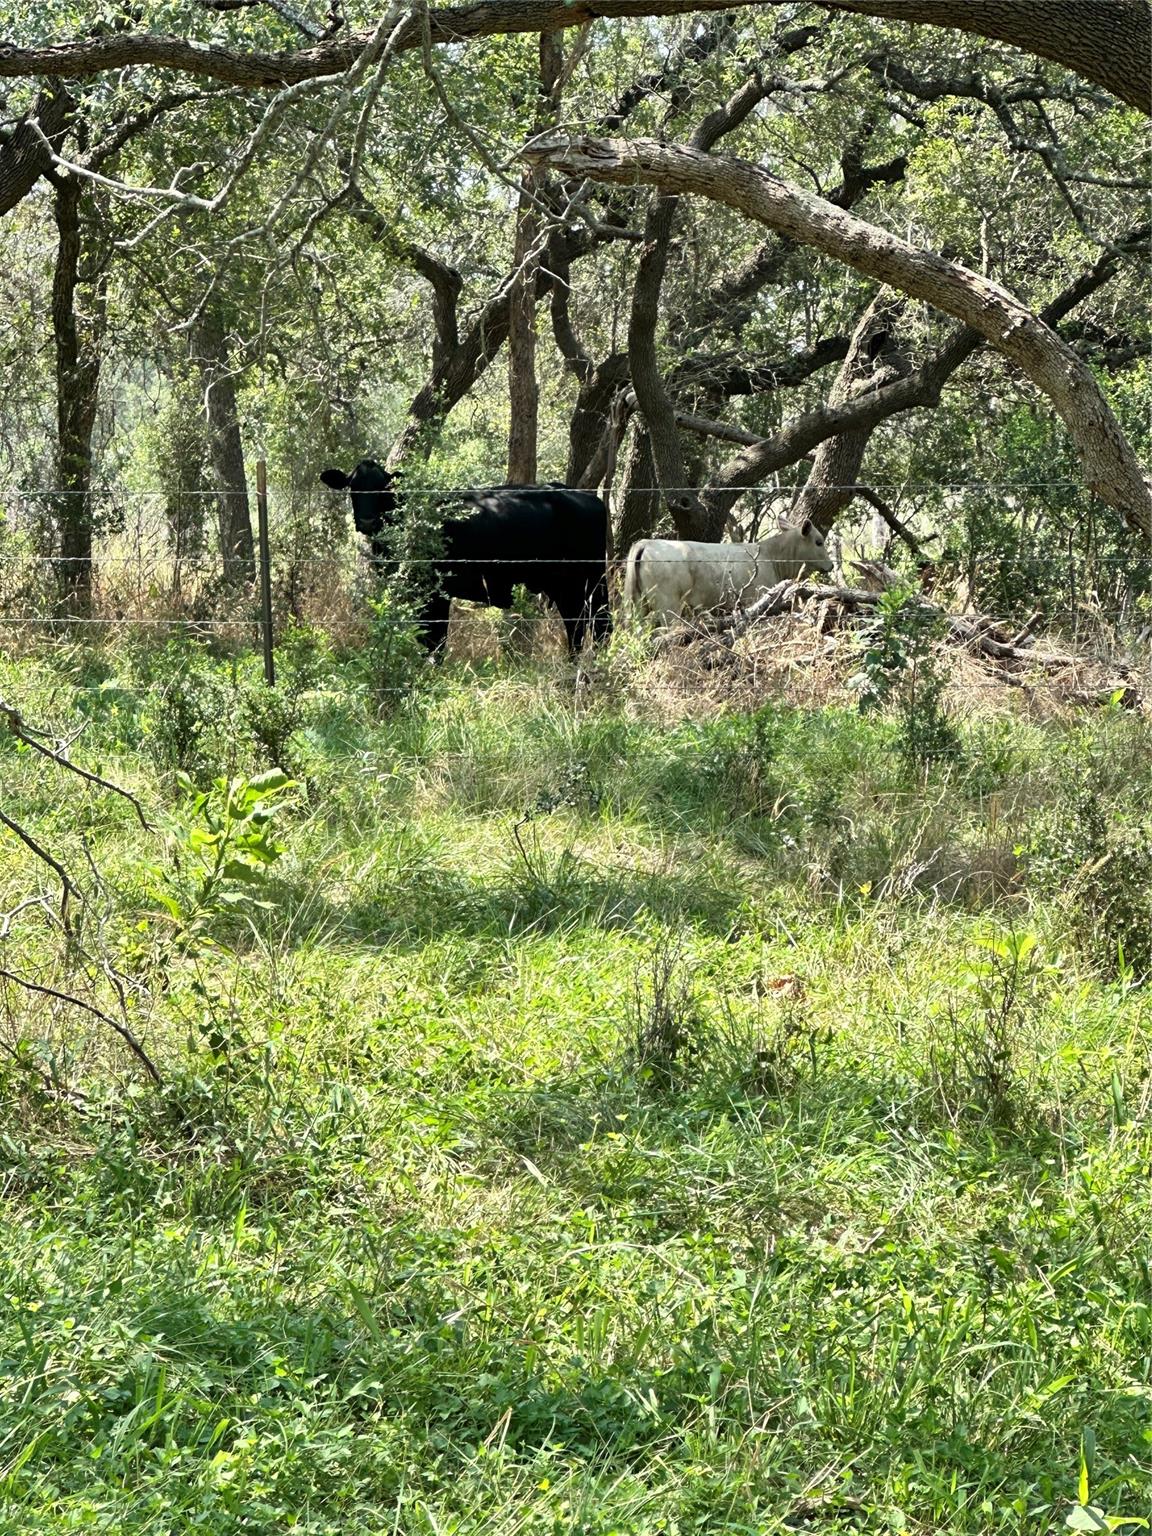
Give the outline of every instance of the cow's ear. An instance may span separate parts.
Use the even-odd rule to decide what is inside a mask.
[[[800,528],[801,535],[806,538],[812,538],[816,536],[816,530],[811,519],[806,518]]]
[[[321,472],[319,477],[322,482],[331,488],[338,490],[343,490],[348,488],[350,484],[350,477],[343,471],[337,468],[327,468]]]

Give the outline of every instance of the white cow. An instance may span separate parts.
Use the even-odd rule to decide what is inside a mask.
[[[716,543],[663,539],[643,539],[632,546],[625,562],[624,607],[638,616],[650,616],[666,624],[680,617],[717,610],[727,612],[750,605],[781,580],[796,579],[813,570],[829,572],[834,568],[822,535],[809,519],[799,526],[780,520],[778,531],[755,543]]]

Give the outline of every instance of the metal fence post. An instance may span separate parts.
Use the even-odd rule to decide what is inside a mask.
[[[260,591],[262,622],[262,639],[265,682],[270,687],[275,686],[275,668],[273,650],[273,620],[271,586],[267,490],[266,462],[262,459],[257,462],[257,506],[258,518]]]

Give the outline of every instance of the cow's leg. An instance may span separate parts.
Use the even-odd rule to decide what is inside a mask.
[[[587,635],[591,632],[593,646],[607,638],[612,626],[607,576],[602,568],[588,574],[582,584],[572,593],[573,610],[578,616],[570,635],[570,647],[575,653],[581,649]]]
[[[590,585],[584,596],[583,603],[583,612],[586,628],[590,627],[594,645],[604,640],[610,631],[611,619],[606,578],[602,576]]]
[[[566,634],[568,650],[571,656],[578,655],[583,646],[588,624],[588,604],[586,595],[581,589],[572,589],[554,594],[553,600],[560,614]]]
[[[427,600],[420,615],[417,633],[420,641],[433,657],[438,659],[442,656],[447,637],[451,600],[447,594],[437,593]]]
[[[593,644],[605,641],[613,631],[613,616],[606,587],[602,586],[598,591],[593,613]]]
[[[587,627],[585,618],[582,614],[574,618],[563,617],[569,653],[573,656],[577,656],[583,647]]]

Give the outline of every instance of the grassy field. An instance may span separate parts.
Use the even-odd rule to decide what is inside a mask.
[[[0,1530],[6,1532],[415,1533],[1057,1532],[1152,1516],[1152,1003],[1141,981],[1152,943],[1152,755],[1148,725],[1115,709],[1044,724],[971,715],[925,766],[897,713],[765,703],[750,712],[698,707],[619,648],[576,685],[566,664],[452,669],[381,694],[371,655],[339,660],[304,634],[285,645],[283,693],[264,695],[251,667],[171,644],[47,649],[0,665],[0,693],[61,736],[88,722],[72,756],[138,794],[154,830],[120,797],[81,783],[8,739],[2,805],[68,868],[85,897],[62,932],[50,873],[13,837],[3,844],[3,909],[52,893],[12,919],[0,957],[9,973],[70,993],[131,1030],[161,1077],[158,1085],[104,1019],[7,982],[1,1030]]]

